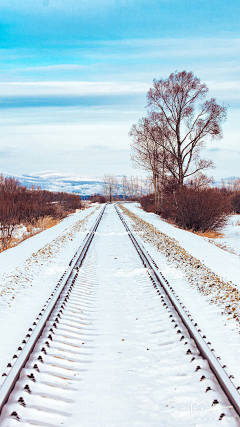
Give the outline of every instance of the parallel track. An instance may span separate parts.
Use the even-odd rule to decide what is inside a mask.
[[[189,333],[195,342],[199,350],[202,357],[208,361],[210,367],[221,387],[239,416],[240,416],[240,394],[217,359],[208,346],[198,330],[190,319],[191,315],[187,314],[183,307],[183,306],[178,297],[176,297],[173,289],[165,278],[159,271],[157,266],[138,239],[129,228],[123,216],[115,204],[115,208],[127,232],[145,267],[147,268],[154,287],[156,287],[162,292],[166,294],[170,302],[175,309]]]
[[[45,328],[49,321],[53,322],[57,312],[59,317],[67,304],[70,293],[74,288],[75,281],[79,270],[87,253],[95,233],[102,218],[105,208],[104,206],[95,223],[87,235],[83,243],[70,262],[68,271],[64,273],[51,296],[47,305],[39,315],[39,320],[27,341],[23,344],[16,360],[6,378],[0,390],[0,414],[8,401],[9,397],[19,378],[22,370],[26,369],[33,350],[36,352],[37,343],[42,334],[46,339],[51,340],[51,335],[54,331],[53,327],[57,327],[55,322],[50,329],[50,334],[45,336]],[[174,309],[187,329],[191,337],[196,344],[202,357],[208,361],[210,367],[222,389],[239,416],[240,416],[240,396],[237,390],[220,364],[210,349],[184,309],[182,304],[176,296],[173,289],[160,272],[157,266],[133,232],[132,232],[123,216],[115,204],[115,209],[144,265],[147,270],[153,285],[157,290],[159,294],[164,295],[168,304],[164,303],[166,309]],[[18,414],[14,412],[13,416],[18,420]],[[34,375],[30,374],[29,378],[34,381]],[[57,317],[54,321],[57,322]],[[41,362],[41,355],[39,359]]]
[[[68,271],[65,272],[54,289],[56,290],[51,294],[48,305],[39,314],[40,319],[29,337],[27,341],[23,342],[21,346],[21,353],[14,359],[16,360],[0,389],[0,414],[7,401],[20,375],[21,370],[25,365],[30,356],[50,317],[64,289],[69,281],[75,281],[74,278],[76,271],[73,271],[79,269],[85,257],[103,215],[106,206],[104,206],[99,215],[95,223],[87,234],[83,242],[83,243],[70,262]]]

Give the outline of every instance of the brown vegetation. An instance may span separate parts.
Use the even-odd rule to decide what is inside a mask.
[[[233,210],[236,214],[240,214],[240,191],[235,191],[237,192],[233,192],[233,194],[231,196],[231,205]]]
[[[98,194],[93,194],[95,195],[91,195],[89,198],[89,200],[93,203],[97,203],[95,202],[102,204],[102,203],[106,203],[106,197],[102,195]]]
[[[62,192],[58,193],[54,193],[47,191],[33,188],[30,190],[23,186],[14,178],[6,178],[0,174],[0,252],[11,246],[16,228],[20,225],[24,225],[29,228],[38,229],[37,225],[41,224],[40,228],[49,228],[49,224],[60,220],[78,208],[81,208],[81,198],[75,195]]]
[[[168,194],[165,198],[164,203],[161,209],[161,213],[162,217],[172,221],[179,226],[188,230],[205,232],[211,230],[219,230],[226,224],[228,216],[230,212],[230,206],[229,199],[221,190],[214,188],[200,189],[196,189],[184,187],[172,193]]]
[[[225,225],[231,210],[230,200],[227,193],[215,188],[193,188],[184,186],[173,191],[164,193],[164,201],[160,208],[154,204],[154,195],[149,195],[142,198],[141,203],[143,209],[157,213],[160,213],[163,218],[171,222],[184,229],[204,233],[212,231],[217,232]]]

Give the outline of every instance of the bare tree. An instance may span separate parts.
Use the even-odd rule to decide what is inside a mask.
[[[196,189],[203,188],[210,188],[210,187],[214,182],[214,181],[213,177],[209,177],[201,172],[198,172],[197,174],[192,177],[188,179],[187,178],[186,184],[188,187]]]
[[[123,200],[125,201],[127,194],[127,179],[126,175],[123,175],[122,178],[121,187],[122,185],[122,190]]]
[[[226,118],[227,107],[218,105],[213,98],[200,104],[200,102],[205,98],[208,91],[206,84],[202,84],[198,78],[194,76],[192,72],[174,72],[166,80],[162,79],[153,81],[153,86],[147,94],[149,111],[149,119],[158,129],[160,137],[157,142],[161,148],[173,158],[173,167],[169,169],[181,188],[185,178],[205,169],[213,167],[212,161],[200,159],[199,154],[201,148],[203,148],[207,138],[214,139],[222,139],[222,133],[221,125]],[[198,111],[195,110],[198,105]]]
[[[116,192],[118,195],[118,183],[117,178],[113,175],[109,174],[105,174],[103,177],[103,189],[104,195],[111,203],[113,199],[113,196]]]
[[[169,174],[169,168],[173,170],[173,158],[164,148],[167,142],[159,128],[147,118],[142,118],[137,125],[133,125],[129,134],[132,138],[131,148],[132,150],[132,160],[137,167],[141,167],[151,173],[154,188],[155,198],[155,203],[159,203],[159,192],[162,200],[163,196],[163,192],[164,182],[167,174]]]

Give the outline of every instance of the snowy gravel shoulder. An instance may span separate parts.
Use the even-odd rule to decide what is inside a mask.
[[[0,256],[0,340],[1,344],[0,361],[0,373],[5,372],[7,363],[11,361],[12,357],[24,338],[28,330],[32,325],[39,313],[55,287],[57,282],[68,266],[69,262],[81,244],[87,232],[94,222],[99,213],[99,205],[76,213],[69,216],[62,221],[57,225],[34,236],[26,240],[17,246],[1,253]]]
[[[215,273],[223,278],[224,280],[231,281],[240,289],[240,257],[237,255],[229,252],[213,245],[203,237],[182,229],[176,227],[163,220],[157,215],[153,213],[147,213],[140,208],[139,204],[133,203],[128,203],[123,205],[132,212],[155,227],[161,232],[177,240],[181,246],[189,252],[193,256],[197,258],[201,261]],[[238,246],[240,253],[240,234],[237,236],[234,229],[235,241],[234,247],[236,251]],[[226,230],[229,236],[233,234],[230,231],[232,226],[229,221],[228,227],[227,225]],[[217,240],[222,241],[222,238]],[[239,234],[240,232],[240,225],[239,227]]]
[[[235,214],[230,216],[226,225],[222,230],[222,236],[213,239],[209,238],[205,238],[206,240],[222,249],[231,253],[239,256],[240,258],[240,215]]]
[[[211,348],[215,351],[215,355],[221,358],[222,365],[226,365],[226,372],[234,377],[232,379],[236,387],[240,386],[240,372],[239,359],[240,355],[239,314],[240,285],[239,280],[234,284],[225,280],[214,272],[218,261],[221,268],[222,275],[227,279],[232,277],[233,265],[238,257],[214,246],[206,241],[201,237],[177,228],[163,221],[156,215],[144,212],[135,204],[125,204],[122,209],[130,225],[138,236],[166,278],[177,293],[180,299],[190,312],[192,317],[211,344]],[[225,256],[229,255],[226,261]],[[216,254],[220,254],[217,259]]]

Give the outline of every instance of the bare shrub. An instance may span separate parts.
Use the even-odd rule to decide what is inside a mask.
[[[95,195],[91,195],[89,198],[89,200],[93,203],[97,202],[98,203],[103,204],[101,203],[106,203],[106,201],[107,201],[105,196],[98,194],[93,194]]]
[[[45,225],[51,223],[54,221],[58,221],[82,206],[80,197],[76,195],[62,192],[58,193],[54,193],[44,190],[32,188],[30,190],[23,186],[14,178],[6,178],[2,175],[0,175],[0,252],[11,246],[10,242],[14,237],[14,232],[19,224],[21,224],[29,227],[35,228],[38,221],[44,222],[42,229],[48,228],[53,225]]]
[[[235,193],[231,196],[231,205],[233,210],[236,214],[240,214],[240,193],[239,191]]]
[[[184,187],[165,196],[165,201],[162,207],[162,217],[173,222],[177,225],[188,230],[206,232],[212,230],[219,231],[226,223],[231,209],[228,195],[216,188],[196,189]]]
[[[155,194],[153,193],[151,194],[149,194],[140,198],[140,203],[143,209],[148,212],[152,212],[157,213],[157,207],[155,201]]]

